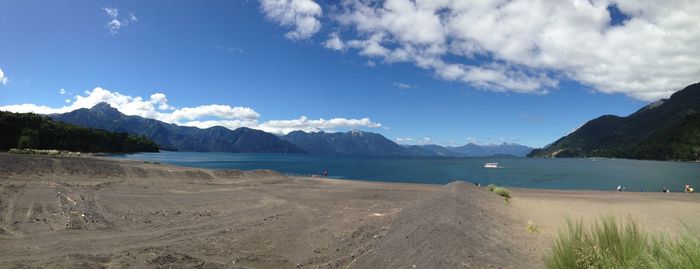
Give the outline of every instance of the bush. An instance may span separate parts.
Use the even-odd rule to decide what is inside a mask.
[[[567,221],[567,229],[555,240],[552,252],[544,257],[544,261],[547,268],[697,268],[700,263],[700,238],[687,233],[683,234],[678,241],[669,240],[668,237],[652,238],[640,229],[635,222],[631,221],[624,226],[619,224],[614,218],[609,217],[603,219],[586,229],[581,221],[577,222]]]
[[[494,190],[497,186],[494,184],[490,184],[485,187],[490,191],[493,192]]]
[[[527,222],[526,229],[528,232],[535,233],[539,233],[539,229],[537,225],[536,225],[534,221],[531,220]]]
[[[493,189],[493,192],[507,199],[508,199],[512,198],[509,192],[506,188],[501,187],[497,187]]]

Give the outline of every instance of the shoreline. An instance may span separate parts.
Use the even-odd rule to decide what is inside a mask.
[[[314,175],[320,178],[329,179],[387,183],[421,184],[434,185],[443,186],[455,181],[463,181],[475,184],[475,180],[463,178],[455,178],[443,183],[418,182],[412,181],[392,181],[389,179],[376,179],[378,180],[347,177],[322,177],[319,175]],[[554,190],[571,191],[599,191],[604,192],[611,191],[615,191],[615,187],[621,184],[613,184],[608,189],[600,188],[572,188],[568,187],[564,188],[528,187],[518,186],[520,187],[514,187],[510,185],[502,185],[510,189]],[[622,159],[623,158],[600,158],[602,159],[632,161],[643,161],[669,163],[694,163],[691,161],[674,161],[652,160]],[[298,177],[302,178],[315,176],[312,174],[308,174],[292,172],[284,172],[271,169],[261,169],[266,170],[277,171],[278,173],[293,177]],[[233,168],[206,168],[195,166],[190,166],[166,163],[162,163],[179,167],[199,169],[226,170],[237,170]],[[104,156],[101,155],[92,157],[119,160],[127,160],[139,162],[141,161],[148,162],[148,160],[141,160],[117,157]],[[406,158],[410,159],[421,158],[431,159],[438,158],[453,158],[457,159],[464,158],[489,158],[487,157],[395,157],[398,158]],[[654,189],[650,191],[646,188],[640,188],[646,190],[642,192],[640,189],[625,191],[631,193],[642,193],[651,192],[649,193],[661,192],[662,188]],[[677,193],[682,187],[682,185],[675,186],[671,185],[663,187],[671,187],[672,193]],[[490,182],[481,180],[477,180],[483,187],[494,182]],[[517,157],[513,159],[546,159],[537,157]],[[557,158],[560,159],[591,159],[588,157],[578,157],[576,158]],[[347,157],[351,158],[356,156],[328,156],[331,157]],[[249,170],[245,169],[240,170],[250,171],[261,170],[257,169]],[[306,155],[316,157],[323,157],[319,155]],[[371,156],[370,158],[382,158],[384,157]],[[215,152],[223,154],[231,154],[224,152]],[[285,154],[274,154],[277,155],[287,155]],[[548,158],[551,159],[558,159],[556,158]]]
[[[642,228],[659,233],[677,233],[686,228],[700,232],[700,220],[687,213],[700,211],[700,198],[697,194],[566,190],[508,188],[513,198],[507,202],[501,197],[469,182],[454,182],[446,185],[315,178],[288,177],[270,170],[247,171],[202,169],[105,157],[39,156],[0,154],[0,238],[1,266],[72,267],[131,267],[144,268],[167,267],[256,268],[411,268],[451,268],[460,267],[543,268],[542,256],[549,251],[553,237],[564,227],[566,218],[590,222],[604,216],[634,219]],[[528,223],[535,225],[540,232],[527,232]]]

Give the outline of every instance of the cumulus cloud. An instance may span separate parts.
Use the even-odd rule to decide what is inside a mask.
[[[0,67],[0,84],[2,85],[6,85],[8,83],[8,79],[5,75],[2,69]]]
[[[345,45],[343,41],[340,38],[338,33],[336,32],[330,34],[328,39],[324,42],[324,47],[329,49],[334,50],[340,51],[345,49]]]
[[[322,15],[322,7],[313,0],[261,0],[261,8],[267,18],[278,23],[282,26],[293,29],[284,35],[291,40],[299,40],[308,39],[320,30],[321,24],[318,18]]]
[[[331,7],[327,22],[340,31],[333,32],[323,45],[331,50],[348,49],[355,50],[358,54],[387,64],[405,62],[433,72],[440,79],[461,82],[486,90],[544,94],[558,86],[561,80],[573,80],[605,93],[620,93],[642,100],[653,100],[666,97],[685,86],[698,81],[700,74],[700,18],[700,5],[691,0],[650,1],[644,0],[539,1],[525,0],[497,0],[475,1],[444,0],[346,0]],[[321,14],[320,6],[312,18],[318,23]],[[285,9],[289,15],[283,17],[296,18],[294,9]],[[270,1],[282,6],[289,5],[290,1]],[[287,19],[281,24],[294,25],[293,19]]]
[[[112,35],[114,35],[118,33],[120,29],[138,21],[138,19],[133,13],[129,13],[125,16],[119,17],[119,11],[117,8],[107,7],[103,7],[102,10],[108,15],[109,19],[108,23],[106,25]]]
[[[262,130],[273,133],[280,134],[284,134],[296,130],[300,130],[308,132],[320,130],[330,131],[339,128],[355,128],[359,127],[376,128],[380,128],[382,124],[374,122],[368,118],[357,119],[335,118],[329,119],[327,120],[322,118],[315,120],[309,119],[304,116],[302,116],[297,119],[291,120],[272,120],[264,122],[257,127]]]
[[[319,130],[330,131],[341,128],[379,128],[382,124],[374,122],[370,118],[354,119],[341,118],[323,119],[309,119],[303,116],[293,120],[272,120],[261,122],[259,113],[250,107],[232,107],[228,105],[214,104],[177,108],[170,105],[167,96],[163,93],[153,93],[148,99],[138,96],[134,97],[98,87],[90,91],[86,91],[84,95],[76,95],[72,104],[70,98],[64,101],[71,104],[56,108],[33,104],[24,104],[0,106],[0,111],[6,111],[26,113],[31,112],[41,114],[65,113],[82,108],[90,108],[100,103],[104,102],[115,108],[126,115],[134,115],[180,125],[207,128],[215,126],[221,126],[231,129],[246,127],[262,130],[277,134],[285,134],[294,130],[313,131]]]

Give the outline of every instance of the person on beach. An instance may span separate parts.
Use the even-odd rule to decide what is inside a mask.
[[[323,176],[324,178],[328,176],[328,174],[327,170],[324,170],[323,172]]]
[[[687,192],[689,192],[690,185],[688,184],[687,183],[684,187],[684,191]]]
[[[622,192],[622,187],[623,186],[619,185],[618,184],[617,189],[618,192]]]

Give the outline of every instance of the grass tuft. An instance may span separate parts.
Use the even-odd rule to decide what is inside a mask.
[[[700,264],[700,238],[689,233],[685,233],[675,241],[665,237],[654,238],[641,230],[635,222],[630,221],[625,225],[620,225],[613,217],[607,217],[586,228],[581,221],[575,222],[567,220],[567,227],[555,241],[551,253],[544,257],[545,266],[550,269],[559,268],[698,268]]]
[[[497,186],[498,185],[493,184],[489,184],[485,187],[490,191],[493,192],[494,190]]]
[[[539,233],[539,229],[538,227],[533,220],[529,220],[526,226],[526,230],[531,233]]]
[[[507,199],[513,198],[512,197],[507,189],[502,187],[497,187],[493,189],[493,192]]]

